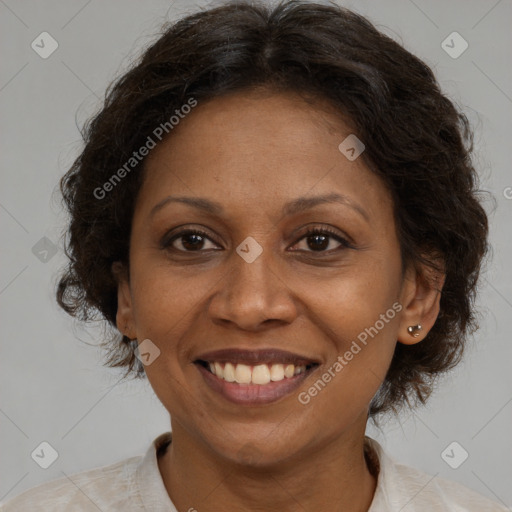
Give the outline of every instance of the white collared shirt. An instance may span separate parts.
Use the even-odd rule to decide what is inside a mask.
[[[46,483],[28,490],[0,506],[0,512],[70,512],[177,512],[166,490],[158,467],[157,449],[171,441],[171,432],[156,437],[144,456],[132,457],[111,465],[100,467]],[[380,444],[369,438],[365,438],[379,464],[379,471],[376,490],[369,512],[507,512],[507,508],[492,501],[457,483],[431,476],[418,470],[398,463],[384,452]],[[189,509],[194,510],[194,503]]]

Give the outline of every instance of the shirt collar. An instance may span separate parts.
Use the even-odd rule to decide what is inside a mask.
[[[397,485],[393,480],[393,466],[394,462],[386,453],[381,445],[375,440],[365,436],[365,445],[371,453],[371,457],[377,466],[378,473],[375,493],[368,512],[385,512],[394,510],[397,508],[392,506],[392,501],[388,493],[389,486]]]
[[[137,466],[135,477],[141,499],[145,510],[153,512],[177,512],[166,490],[158,465],[157,453],[159,449],[163,449],[164,445],[168,445],[171,441],[172,436],[171,432],[166,432],[157,437],[153,442]]]

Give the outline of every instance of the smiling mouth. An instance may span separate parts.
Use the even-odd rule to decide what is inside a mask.
[[[294,392],[310,374],[319,367],[319,363],[303,364],[281,364],[283,363],[248,365],[240,363],[220,362],[209,362],[202,360],[196,360],[195,364],[208,387],[229,401],[238,405],[251,406],[261,406],[275,402]]]
[[[207,387],[225,399],[238,405],[257,406],[273,403],[291,394],[314,372],[320,367],[322,361],[314,356],[273,348],[248,349],[239,347],[234,347],[215,350],[196,355],[193,361]]]
[[[248,365],[240,363],[222,362],[209,362],[202,360],[197,360],[196,363],[204,368],[218,378],[228,383],[249,384],[264,386],[272,382],[279,382],[285,380],[291,379],[296,376],[308,372],[317,366],[317,363],[294,365],[296,364],[280,364],[282,363],[268,364]]]

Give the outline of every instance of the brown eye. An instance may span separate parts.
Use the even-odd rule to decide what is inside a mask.
[[[306,252],[329,252],[338,250],[341,248],[345,248],[350,247],[350,243],[344,238],[335,232],[327,228],[315,228],[308,231],[301,237],[300,241],[306,240]],[[333,239],[339,244],[337,247],[331,247]]]
[[[217,247],[210,239],[205,232],[198,230],[184,230],[174,235],[163,243],[163,247],[170,247],[182,252],[196,252],[211,249]],[[214,247],[205,247],[208,241],[214,245]]]

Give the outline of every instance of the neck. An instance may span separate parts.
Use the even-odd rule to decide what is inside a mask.
[[[371,474],[364,456],[364,429],[356,428],[354,432],[317,444],[305,454],[296,454],[284,462],[259,467],[232,462],[191,437],[188,432],[173,422],[173,439],[165,454],[159,460],[159,466],[168,494],[178,510],[208,512],[254,511],[279,512],[299,512],[323,510],[349,510],[353,512],[368,512],[376,487],[376,478]]]

